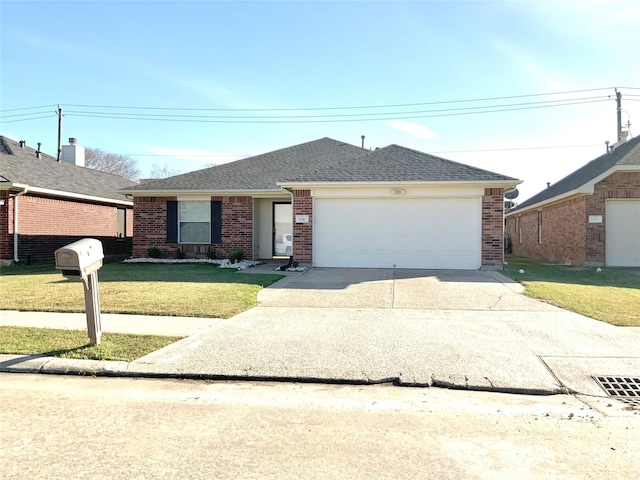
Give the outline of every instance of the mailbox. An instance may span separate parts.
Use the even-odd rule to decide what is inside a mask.
[[[70,279],[81,280],[85,279],[91,274],[95,272],[102,266],[104,257],[102,244],[99,240],[90,238],[85,238],[60,248],[55,251],[55,256],[56,268],[61,270],[62,275]]]

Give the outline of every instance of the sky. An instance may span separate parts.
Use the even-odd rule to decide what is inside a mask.
[[[154,165],[183,173],[326,137],[361,146],[372,149],[396,144],[520,179],[518,203],[606,152],[605,141],[617,141],[616,90],[621,93],[623,128],[640,135],[640,4],[636,1],[316,1],[108,1],[1,1],[0,133],[56,155],[58,132],[57,107],[63,111],[61,139],[77,138],[80,145],[132,156],[138,163],[142,179],[149,176]]]

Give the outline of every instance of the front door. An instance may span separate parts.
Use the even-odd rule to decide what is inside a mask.
[[[293,212],[291,203],[273,203],[273,256],[290,256],[293,252]]]

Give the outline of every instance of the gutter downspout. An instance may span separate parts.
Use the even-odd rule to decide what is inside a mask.
[[[19,261],[18,252],[19,254],[18,243],[18,228],[19,224],[18,219],[18,197],[27,193],[29,188],[24,187],[22,191],[17,193],[13,195],[14,202],[13,207],[14,207],[13,224],[13,248],[14,252],[13,257],[13,261],[17,264]]]

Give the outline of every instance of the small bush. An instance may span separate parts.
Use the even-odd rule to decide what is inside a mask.
[[[295,260],[292,263],[292,267],[295,268],[297,268],[299,266],[299,262]]]
[[[181,248],[177,248],[175,254],[177,259],[182,259],[186,258],[186,254],[185,253]]]
[[[147,250],[147,254],[148,258],[160,258],[161,256],[161,251],[156,247],[149,247]]]
[[[209,246],[207,249],[206,253],[206,257],[209,259],[215,259],[216,257],[216,251],[214,247]]]
[[[227,257],[230,263],[234,264],[235,263],[242,261],[245,257],[245,252],[243,249],[239,248],[238,249],[234,249],[230,251]]]

